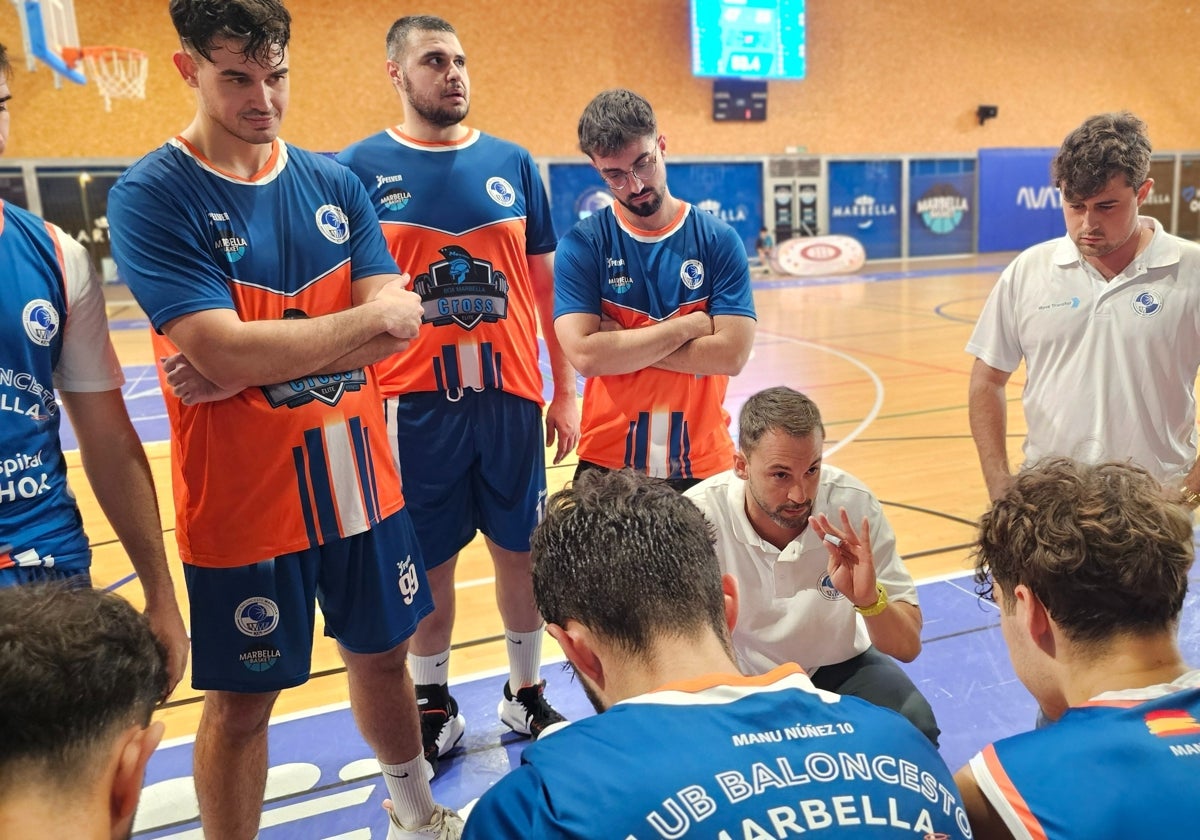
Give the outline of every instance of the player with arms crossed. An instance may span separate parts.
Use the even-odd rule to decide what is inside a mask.
[[[460,818],[433,802],[422,753],[415,697],[406,665],[406,641],[432,607],[420,555],[387,441],[381,401],[371,364],[404,348],[418,329],[420,302],[404,288],[360,184],[337,162],[285,144],[277,135],[288,101],[289,12],[278,0],[171,0],[170,12],[182,45],[173,62],[196,97],[196,117],[182,133],[134,165],[115,185],[108,201],[114,254],[124,277],[155,328],[154,343],[164,363],[176,496],[177,535],[192,609],[195,687],[206,690],[194,751],[195,778],[204,833],[211,840],[244,840],[256,836],[267,774],[267,724],[278,692],[308,680],[317,601],[346,666],[351,704],[359,729],[379,760],[393,805],[390,838],[457,837]]]
[[[679,491],[732,466],[733,445],[723,404],[729,377],[740,372],[750,353],[756,326],[745,247],[732,227],[672,195],[667,186],[665,155],[667,146],[648,101],[630,90],[616,89],[599,93],[585,109],[578,123],[579,145],[612,191],[616,203],[578,223],[560,242],[555,268],[555,329],[569,360],[588,378],[584,394],[579,470],[628,467],[669,480]]]

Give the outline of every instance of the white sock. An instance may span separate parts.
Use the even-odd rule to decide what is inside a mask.
[[[435,806],[430,785],[426,778],[427,764],[421,752],[416,757],[402,764],[392,765],[379,761],[388,792],[392,802],[394,816],[403,828],[417,828],[427,825],[431,821]]]
[[[517,632],[510,630],[505,631],[507,653],[510,665],[509,687],[514,695],[520,688],[538,683],[540,679],[540,666],[542,642],[544,635],[544,627],[530,632]]]
[[[448,664],[450,656],[450,651],[448,647],[445,651],[431,656],[420,656],[409,653],[407,659],[409,669],[415,685],[446,685],[448,681]]]

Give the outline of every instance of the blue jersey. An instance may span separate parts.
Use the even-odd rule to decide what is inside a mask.
[[[193,311],[234,309],[243,321],[319,317],[352,307],[354,279],[397,272],[361,184],[343,167],[330,159],[276,142],[267,165],[250,180],[223,173],[180,138],[144,157],[126,172],[110,192],[108,209],[114,255],[124,278],[156,329]],[[390,452],[376,378],[371,367],[246,389],[229,399],[186,407],[164,387],[171,428],[178,544],[183,561],[206,566],[237,566],[307,549],[363,532],[402,507],[398,474]],[[176,351],[167,338],[157,332],[153,339],[159,357]]]
[[[539,363],[537,310],[528,257],[554,251],[556,242],[545,189],[530,153],[515,144],[470,129],[460,141],[425,144],[390,128],[346,149],[339,157],[365,184],[395,260],[411,277],[412,288],[421,296],[425,312],[420,334],[406,350],[376,365],[384,397],[419,392],[440,392],[456,402],[467,388],[479,391],[493,387],[541,404],[543,388]]]
[[[1125,840],[1129,838],[1180,838],[1194,835],[1200,825],[1200,671],[1192,671],[1166,688],[1178,688],[1146,700],[1140,691],[1117,693],[1144,699],[1100,699],[1069,709],[1057,723],[996,742],[971,759],[970,768],[979,787],[1015,837],[1036,840]]]
[[[603,713],[545,735],[523,752],[521,766],[503,778],[479,800],[465,824],[464,840],[583,838],[625,840],[693,837],[738,840],[823,832],[842,838],[963,838],[971,836],[950,772],[929,741],[899,715],[860,700],[818,691],[798,667],[790,664],[758,677],[713,675],[622,701]]]
[[[53,387],[74,391],[102,391],[120,387],[123,379],[109,340],[103,302],[98,283],[84,249],[56,227],[18,207],[0,202],[0,263],[6,270],[0,302],[0,477],[0,569],[15,567],[51,567],[64,571],[87,569],[91,553],[76,503],[67,483],[67,471],[59,438],[61,411]]]
[[[715,217],[684,203],[678,216],[660,231],[640,232],[623,219],[617,204],[582,220],[561,239],[555,261],[555,317],[582,312],[610,318],[629,330],[701,310],[711,315],[755,316],[745,247],[734,230]],[[578,458],[611,468],[629,467],[662,478],[707,478],[732,467],[733,445],[723,404],[729,377],[721,375],[700,376],[651,368],[629,373],[588,378],[584,393]]]

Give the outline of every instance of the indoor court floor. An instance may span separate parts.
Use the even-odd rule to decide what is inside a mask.
[[[978,600],[968,572],[975,520],[987,501],[968,427],[967,388],[972,359],[963,350],[982,302],[1011,255],[989,254],[961,259],[870,263],[857,275],[805,279],[754,276],[758,329],[752,357],[741,375],[731,380],[726,404],[733,417],[746,397],[764,387],[783,383],[809,394],[820,406],[827,431],[826,460],[862,478],[880,498],[912,575],[919,581],[924,620],[924,652],[908,669],[934,706],[943,732],[940,749],[953,770],[985,743],[1032,726],[1036,707],[1014,677],[998,631],[995,606]],[[328,639],[317,638],[311,682],[280,697],[271,731],[271,769],[262,838],[385,838],[382,780],[347,711],[345,680],[335,648]],[[495,718],[506,658],[488,557],[479,540],[463,552],[458,571],[458,613],[450,675],[469,725],[462,750],[445,760],[433,788],[439,800],[456,808],[476,797],[515,763],[527,742],[513,737]],[[137,837],[200,838],[190,777],[190,747],[202,703],[186,678],[159,716],[167,723],[167,740],[151,762],[137,827]],[[115,343],[127,373],[126,398],[155,470],[168,550],[174,561],[166,421],[149,346],[147,324],[122,287],[109,287],[109,315]],[[80,474],[74,481],[95,550],[93,579],[140,604],[140,593],[127,562]],[[548,697],[570,718],[592,711],[547,638]],[[1018,370],[1009,387],[1009,455],[1017,459],[1024,428],[1019,402],[1023,371]],[[1200,621],[1194,592],[1185,607],[1182,641],[1188,660],[1200,663]],[[552,492],[571,477],[574,461],[547,469]],[[185,603],[181,572],[174,568],[181,603]]]

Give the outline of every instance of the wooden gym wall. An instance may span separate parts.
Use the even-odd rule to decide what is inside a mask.
[[[808,0],[809,77],[803,82],[771,82],[766,123],[714,124],[711,119],[712,80],[694,78],[690,73],[689,0],[448,0],[418,5],[367,0],[292,0],[292,99],[282,135],[291,142],[317,150],[333,150],[399,120],[399,104],[383,73],[383,37],[398,15],[426,11],[444,16],[457,27],[469,59],[473,90],[471,124],[520,143],[539,156],[574,155],[576,119],[589,98],[604,87],[629,86],[650,98],[674,154],[764,154],[799,146],[814,154],[972,152],[982,146],[1053,146],[1086,115],[1127,107],[1147,120],[1157,150],[1200,148],[1200,110],[1196,95],[1196,48],[1200,41],[1200,4],[1185,0],[1011,0],[997,3],[968,0]],[[26,73],[14,5],[0,1],[0,34],[13,59],[14,125],[8,157],[135,157],[158,145],[189,122],[194,102],[170,61],[177,44],[163,0],[76,0],[78,27],[84,44],[115,43],[144,49],[152,56],[147,102],[117,102],[107,115],[96,89],[67,83],[56,92],[47,69]],[[973,116],[978,104],[999,105],[999,117],[980,127]]]

